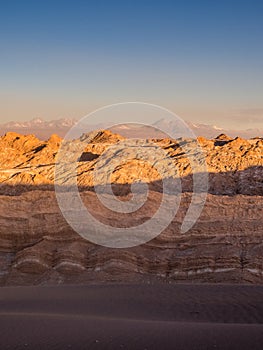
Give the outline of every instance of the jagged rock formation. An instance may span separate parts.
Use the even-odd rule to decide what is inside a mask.
[[[169,227],[155,239],[141,246],[125,249],[114,249],[98,246],[82,238],[67,224],[60,211],[56,201],[54,190],[54,168],[61,139],[55,135],[45,142],[39,140],[33,135],[24,136],[14,133],[9,133],[0,138],[1,159],[0,167],[0,284],[18,284],[76,282],[119,279],[123,280],[158,277],[167,279],[171,281],[188,280],[228,282],[263,282],[263,233],[262,229],[263,205],[263,138],[245,140],[238,138],[232,139],[223,134],[212,140],[202,138],[198,139],[205,154],[209,176],[209,193],[202,215],[192,229],[184,235],[180,231],[180,227],[190,202],[192,187],[191,165],[179,142],[168,139],[153,140],[168,156],[177,168],[182,181],[183,193],[180,209]],[[136,154],[136,147],[129,149],[130,159],[118,165],[111,176],[114,192],[124,202],[130,198],[130,185],[139,179],[148,184],[150,189],[147,204],[134,214],[117,214],[106,208],[99,202],[93,189],[94,181],[93,176],[94,168],[104,152],[108,150],[109,157],[117,157],[116,149],[109,147],[125,141],[121,136],[105,131],[96,134],[91,143],[87,145],[78,162],[78,183],[83,201],[91,212],[97,219],[110,225],[128,227],[151,218],[162,198],[162,187],[160,175],[153,166],[134,158]],[[193,140],[180,140],[185,144],[194,152]],[[83,134],[82,141],[87,137]]]
[[[224,135],[217,138],[211,141],[201,137],[197,138],[206,156],[207,168],[210,177],[209,186],[209,192],[213,194],[223,194],[232,195],[236,194],[263,195],[262,173],[263,159],[263,138],[255,138],[247,141],[240,138],[232,139]],[[8,133],[0,139],[1,158],[0,167],[0,183],[3,191],[4,185],[52,185],[54,180],[54,166],[56,156],[61,140],[58,136],[54,135],[46,142],[41,141],[32,135],[24,136],[14,133]],[[78,168],[79,175],[78,179],[80,186],[93,186],[92,172],[99,157],[109,146],[123,140],[122,136],[105,131],[99,133],[86,148],[81,157]],[[143,172],[138,173],[138,161],[134,160],[117,168],[112,177],[112,183],[129,184],[138,178],[150,182],[161,180],[159,175],[154,171],[153,167],[143,164]],[[186,186],[185,191],[192,190],[187,184],[192,171],[189,160],[178,143],[169,139],[152,140],[167,153],[179,170],[180,176],[185,179]],[[184,141],[191,146],[192,140]],[[113,151],[110,155],[115,156]],[[131,156],[136,155],[136,151]]]

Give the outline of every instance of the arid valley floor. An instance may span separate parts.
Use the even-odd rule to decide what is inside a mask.
[[[22,135],[10,132],[0,138],[0,285],[0,324],[1,330],[0,349],[233,349],[261,349],[263,340],[263,220],[263,138],[254,138],[248,140],[221,135],[214,139],[198,138],[206,159],[209,183],[206,201],[201,215],[193,227],[185,234],[181,233],[180,228],[190,202],[193,190],[193,180],[189,160],[177,141],[169,139],[146,140],[146,148],[153,142],[166,152],[179,171],[182,187],[180,208],[171,223],[159,236],[140,246],[120,249],[104,247],[84,239],[71,228],[62,215],[56,199],[54,188],[54,171],[57,153],[61,144],[61,138],[53,134],[48,141],[41,141],[33,135]],[[98,131],[77,162],[78,186],[82,200],[92,215],[107,225],[127,227],[145,222],[151,218],[157,209],[162,197],[162,180],[152,166],[139,162],[133,148],[128,150],[130,157],[128,161],[116,167],[111,177],[111,186],[115,195],[124,202],[130,199],[131,186],[138,178],[149,187],[147,203],[134,213],[120,215],[106,208],[98,201],[94,187],[93,171],[101,155],[109,148],[109,160],[117,157],[112,146],[123,141],[123,137],[108,131]],[[195,156],[193,140],[181,140],[182,144]],[[71,178],[66,174],[63,186],[67,187]]]

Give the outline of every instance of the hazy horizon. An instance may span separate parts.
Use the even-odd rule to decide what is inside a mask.
[[[242,124],[237,125],[232,127],[230,126],[226,126],[224,127],[218,120],[218,124],[214,124],[207,122],[201,122],[195,121],[188,119],[184,119],[185,122],[191,124],[195,126],[201,125],[215,127],[213,128],[218,128],[218,131],[223,130],[235,130],[246,131],[255,129],[256,130],[263,130],[263,123],[262,123],[258,126],[253,125],[253,124],[249,127],[242,127]],[[1,121],[0,126],[4,126],[9,124],[10,123],[15,123],[19,124],[28,123],[34,123],[34,121],[40,120],[45,123],[62,121],[65,120],[74,121],[78,122],[83,118],[81,117],[79,118],[75,117],[61,116],[55,119],[51,118],[39,117],[35,117],[28,119],[22,120],[18,120],[12,119],[6,122],[2,122]],[[91,119],[89,124],[88,118],[85,123],[87,124],[96,125],[96,121],[95,121]],[[152,122],[154,123],[149,123],[149,125],[153,125],[157,122]],[[108,122],[110,123],[113,121],[109,119]],[[126,123],[129,124],[129,122]],[[161,118],[160,121],[162,120]],[[102,123],[97,123],[100,124]]]

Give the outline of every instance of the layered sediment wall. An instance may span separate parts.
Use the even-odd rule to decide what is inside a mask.
[[[189,159],[178,142],[169,139],[149,140],[167,152],[168,156],[177,168],[182,182],[182,190],[180,208],[169,226],[156,238],[140,246],[122,249],[114,249],[97,245],[84,239],[69,226],[60,211],[54,191],[54,170],[57,153],[62,140],[55,135],[45,142],[32,135],[25,136],[14,133],[9,133],[0,138],[1,157],[0,167],[0,285],[76,282],[103,281],[159,278],[171,281],[235,282],[263,283],[263,231],[262,227],[263,207],[263,140],[259,138],[248,140],[238,138],[232,139],[224,135],[212,140],[198,138],[206,159],[209,181],[209,186],[207,200],[201,215],[193,227],[187,233],[181,233],[180,229],[192,196],[192,171]],[[103,153],[108,150],[109,161],[117,156],[113,145],[123,142],[124,138],[108,131],[102,131],[97,133],[85,149],[78,162],[78,183],[82,200],[92,215],[102,222],[115,227],[129,227],[150,219],[162,200],[162,179],[152,164],[148,164],[136,158],[136,148],[127,149],[130,155],[129,160],[117,166],[111,176],[114,193],[120,200],[126,201],[131,198],[130,185],[139,179],[149,187],[147,202],[141,209],[132,214],[118,214],[106,208],[98,201],[94,187],[93,170]],[[192,140],[183,140],[193,152]]]

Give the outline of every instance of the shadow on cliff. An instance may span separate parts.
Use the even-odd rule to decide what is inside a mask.
[[[263,196],[263,166],[253,166],[241,171],[229,171],[216,173],[212,172],[208,173],[208,193],[215,195],[224,195],[233,196],[239,194],[254,196]],[[21,183],[12,185],[13,184],[0,183],[0,195],[19,195],[25,192],[37,190],[50,191],[54,191],[54,184],[26,184]],[[103,186],[104,187],[97,186],[99,191],[108,193],[112,190],[115,195],[120,196],[127,196],[131,191],[131,185],[127,183],[123,184],[116,184],[115,184]],[[180,178],[181,182],[182,192],[193,192],[193,176],[191,174]],[[158,180],[147,183],[148,189],[151,191],[162,193],[163,191],[163,180]],[[94,186],[79,186],[79,191],[95,191]],[[97,155],[89,154],[83,156],[85,160],[95,159]],[[61,186],[61,191],[66,191],[70,189],[65,186]],[[180,191],[178,188],[178,194]]]

